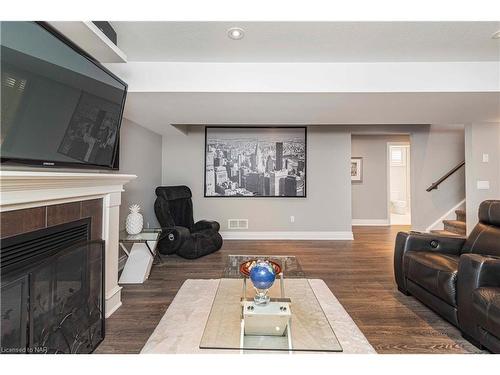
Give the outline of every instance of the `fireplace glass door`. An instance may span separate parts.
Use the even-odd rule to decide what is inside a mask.
[[[1,289],[1,354],[20,352],[24,353],[27,346],[27,337],[26,333],[28,328],[27,321],[29,303],[28,296],[28,281],[29,279],[27,275],[22,275],[2,284]]]
[[[1,353],[91,353],[104,338],[104,241],[88,241],[89,220],[81,220],[76,222],[34,232],[27,236],[3,241],[1,251],[2,268],[1,283]]]
[[[32,272],[30,276],[30,347],[34,350],[39,350],[51,353],[90,353],[104,337],[103,313],[104,307],[102,296],[102,257],[100,244],[90,244],[86,243],[76,247],[56,257],[51,262],[47,262]]]

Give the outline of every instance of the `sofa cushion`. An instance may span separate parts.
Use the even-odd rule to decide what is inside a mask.
[[[474,253],[478,254],[500,256],[500,200],[488,200],[483,202],[482,202],[479,208],[479,223],[474,228],[468,237],[462,249],[462,253]]]
[[[426,251],[408,251],[404,257],[404,264],[407,278],[429,291],[432,294],[451,305],[456,307],[456,286],[459,256]]]
[[[212,253],[220,249],[222,245],[223,241],[221,235],[217,231],[210,229],[200,231],[191,233],[189,239],[184,242],[181,247],[177,250],[177,254],[182,257],[188,259],[195,259]]]
[[[495,226],[500,228],[500,200],[484,200],[480,205],[478,213],[479,221],[487,225]]]
[[[476,289],[473,293],[473,305],[477,318],[478,324],[485,330],[497,337],[500,338],[500,288],[496,287],[483,287]]]

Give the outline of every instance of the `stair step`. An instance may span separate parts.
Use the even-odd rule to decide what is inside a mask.
[[[457,221],[461,221],[466,222],[466,211],[464,210],[456,210],[455,212]]]
[[[443,220],[444,228],[445,231],[447,231],[455,233],[459,235],[466,235],[466,224],[464,221],[452,220]]]
[[[441,235],[450,236],[460,236],[459,234],[452,232],[451,232],[444,230],[432,230],[429,232]]]

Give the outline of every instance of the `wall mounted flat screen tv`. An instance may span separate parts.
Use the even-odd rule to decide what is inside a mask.
[[[120,128],[128,85],[106,69],[87,54],[44,23],[28,22],[1,22],[1,135],[0,142],[2,163],[20,163],[35,166],[58,166],[106,169],[118,169],[119,156],[118,151]]]

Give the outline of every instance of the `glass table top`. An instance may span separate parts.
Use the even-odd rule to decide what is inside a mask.
[[[132,235],[128,234],[125,230],[120,231],[119,236],[119,242],[137,242],[156,241],[161,233],[161,228],[145,228],[142,232],[136,235]]]
[[[277,263],[281,266],[282,272],[285,278],[305,278],[305,274],[302,269],[298,260],[295,256],[287,256],[251,255],[229,255],[222,276],[224,278],[241,278],[242,276],[239,270],[239,266],[246,261],[254,259],[270,260]]]
[[[277,279],[269,292],[271,303],[289,303],[291,314],[290,323],[281,336],[246,334],[243,316],[243,304],[251,302],[255,293],[250,281],[239,278],[222,278],[220,282],[200,344],[201,349],[265,350],[276,351],[306,351],[341,352],[342,348],[311,287],[308,280],[303,278]],[[284,298],[282,298],[280,282],[284,283]],[[269,324],[269,322],[260,320],[259,323]],[[255,305],[255,309],[262,308]]]

